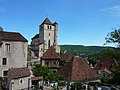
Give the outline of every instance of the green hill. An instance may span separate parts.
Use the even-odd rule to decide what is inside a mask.
[[[90,46],[76,45],[60,45],[60,50],[63,54],[65,52],[70,54],[79,55],[88,55],[96,53],[98,53],[103,50],[105,49],[112,48],[114,47],[112,47],[98,46]]]

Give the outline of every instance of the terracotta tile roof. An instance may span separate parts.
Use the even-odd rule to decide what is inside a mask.
[[[107,69],[112,71],[116,70],[119,66],[118,62],[116,60],[112,59],[106,59],[99,61],[96,66],[96,68],[100,69],[103,68],[107,68]]]
[[[25,77],[30,76],[30,72],[28,68],[26,67],[22,68],[15,68],[9,69],[8,73],[7,77],[8,75],[8,78],[15,79]]]
[[[0,36],[2,39],[2,41],[17,41],[28,42],[27,39],[26,39],[19,33],[14,32],[10,32],[0,31]]]
[[[42,22],[41,26],[42,25],[44,24],[53,25],[51,21],[47,18]]]
[[[45,59],[49,60],[56,59],[60,59],[60,57],[56,52],[53,46],[51,46],[43,55],[41,59],[44,60],[42,59],[46,60]]]
[[[39,34],[37,34],[31,39],[39,38]]]
[[[30,78],[32,79],[32,81],[42,80],[43,79],[42,75],[41,77],[34,77]]]
[[[81,80],[85,80],[94,79],[98,78],[98,75],[96,71],[94,70],[96,69],[90,68],[90,67],[84,59],[79,57],[75,57],[71,60],[69,60],[71,61],[67,63],[64,67],[59,70],[57,74],[60,76],[62,76],[66,79],[72,81]]]
[[[74,55],[66,54],[68,53],[64,53],[60,55],[62,61],[63,60],[66,62],[68,62],[73,59]]]

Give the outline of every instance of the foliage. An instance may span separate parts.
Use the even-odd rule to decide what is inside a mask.
[[[81,81],[77,81],[72,84],[71,85],[71,90],[82,90],[82,85]]]
[[[108,58],[112,59],[115,58],[115,49],[107,49],[103,50],[100,52],[102,60],[104,58]]]
[[[87,59],[89,62],[90,63],[94,66],[95,66],[95,65],[98,59],[99,61],[101,57],[100,58],[100,53],[96,53],[94,54],[88,55]]]
[[[7,78],[3,77],[0,77],[0,85],[4,83],[5,82]]]
[[[105,38],[106,42],[106,44],[109,43],[113,43],[118,45],[119,48],[120,44],[120,29],[115,29],[115,30],[107,34],[107,37]]]
[[[113,77],[110,82],[113,84],[117,84],[120,85],[120,69],[119,69],[115,71],[113,75]]]
[[[56,81],[56,76],[51,70],[46,67],[44,67],[39,64],[34,64],[33,67],[33,74],[36,76],[43,76],[44,80],[47,81]]]
[[[89,82],[88,85],[93,86],[98,85],[96,86],[100,86],[100,82]]]
[[[109,84],[110,80],[108,77],[102,77],[101,79],[101,83],[105,84]]]
[[[56,78],[60,81],[64,81],[65,80],[63,76],[59,76]]]
[[[98,53],[104,49],[111,48],[113,47],[109,47],[97,46],[90,46],[76,45],[60,45],[60,49],[61,53],[66,53],[76,55],[76,54],[81,56],[85,57],[92,54]]]

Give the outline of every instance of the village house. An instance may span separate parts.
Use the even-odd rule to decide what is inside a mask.
[[[2,30],[4,29],[0,28],[0,76],[2,77],[6,76],[9,69],[12,68],[16,68],[27,67],[27,50],[28,42],[20,33],[12,32],[7,32]]]
[[[31,78],[30,74],[31,76],[30,70],[26,67],[22,67],[24,68],[15,68],[9,69],[8,73],[7,77],[8,75],[7,86],[9,89],[10,90],[30,90],[31,86]]]
[[[112,73],[113,72],[118,69],[119,65],[117,61],[115,59],[111,59],[107,58],[102,60],[101,60],[97,63],[95,67],[98,72],[98,73],[100,76],[101,77],[107,76],[111,77]]]
[[[9,90],[16,90],[21,89],[28,88],[28,79],[29,81],[29,86],[31,86],[30,83],[31,85],[30,81],[31,82],[30,76],[31,74],[28,68],[27,67],[27,53],[28,43],[27,39],[24,38],[20,33],[16,32],[7,32],[3,30],[4,29],[0,27],[0,77],[7,77],[7,85]],[[14,87],[11,87],[12,83]]]
[[[46,66],[47,67],[55,72],[58,71],[59,67],[59,63],[61,58],[60,57],[56,52],[53,46],[51,46],[43,55],[41,58],[41,60],[42,66]]]

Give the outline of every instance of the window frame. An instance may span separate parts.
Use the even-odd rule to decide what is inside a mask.
[[[7,58],[2,58],[2,65],[7,65]]]
[[[11,48],[11,45],[8,43],[6,43],[5,46],[5,50],[8,52],[10,52]]]

